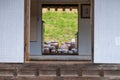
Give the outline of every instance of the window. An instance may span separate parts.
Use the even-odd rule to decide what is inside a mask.
[[[35,21],[36,22],[30,22],[37,25],[38,26],[30,26],[32,27],[36,27],[36,31],[32,31],[34,32],[38,35],[34,35],[37,36],[35,40],[34,41],[30,41],[30,59],[37,60],[91,60],[92,58],[91,54],[92,56],[91,35],[90,18],[86,19],[82,19],[80,13],[81,15],[81,4],[80,4],[75,1],[76,4],[70,3],[64,0],[62,4],[61,3],[56,1],[55,3],[47,2],[41,1],[43,2],[39,2],[39,6],[36,7],[36,12],[35,9],[35,5],[33,5],[33,10],[31,10],[31,21]],[[45,19],[46,15],[45,17],[44,14],[47,9],[48,13],[49,11],[50,13],[51,9],[55,11],[52,12],[57,12],[61,10],[61,12],[65,12],[66,10],[73,11],[71,10],[75,8],[76,9],[76,13],[77,19],[76,17],[75,21],[77,25],[75,29],[75,32],[70,32],[74,34],[75,35],[68,40],[70,41],[65,40],[61,40],[64,41],[61,43],[68,45],[67,48],[63,49],[63,51],[62,52],[61,45],[62,45],[58,38],[56,41],[52,38],[51,37],[49,33],[48,33],[51,39],[48,39],[47,41],[46,32],[47,28],[49,28],[45,26],[48,25],[49,22],[46,20]],[[71,47],[72,43],[73,41],[73,48],[71,49],[68,48],[69,44]],[[54,32],[55,32],[56,28],[59,28],[60,26],[56,27],[55,26],[55,30],[53,30],[53,33],[56,35]],[[47,17],[51,17],[50,15],[54,15],[49,13],[49,14],[51,14]],[[53,22],[57,21],[58,20],[53,20]],[[57,35],[58,36],[60,35],[57,34]],[[39,13],[34,13],[37,12]],[[63,34],[62,37],[64,36]],[[54,49],[49,49],[52,48]],[[65,3],[67,2],[67,4]],[[44,9],[46,8],[46,10]],[[67,39],[66,37],[65,39]],[[59,43],[59,47],[58,45]],[[69,39],[69,36],[68,37]],[[51,45],[53,46],[50,46]]]
[[[42,48],[43,52],[42,50],[43,55],[78,55],[78,40],[77,42],[78,38],[78,5],[76,4],[71,5],[69,4],[43,4],[42,7],[42,23],[43,21],[42,26],[43,27],[42,30],[43,30],[42,37],[43,43],[41,44],[43,44]]]
[[[2,49],[0,50],[1,54],[1,60],[5,60],[0,62],[2,62],[6,61],[7,62],[24,62],[24,56],[26,60],[27,58],[28,60],[28,54],[30,51],[30,59],[45,60],[91,60],[91,45],[90,26],[90,19],[81,19],[80,12],[81,3],[77,0],[70,2],[72,1],[67,1],[61,0],[60,2],[52,0],[51,0],[47,2],[44,0],[38,0],[41,2],[37,2],[37,0],[31,0],[36,2],[31,2],[31,8],[30,5],[30,0],[26,0],[25,1],[25,9],[24,6],[24,0],[22,0],[14,1],[9,3],[9,0],[7,0],[8,2],[7,4],[4,0],[0,3],[4,3],[11,7],[4,7],[6,10],[5,10],[1,7],[0,10],[4,12],[2,14],[1,12],[1,17],[0,19],[2,23],[3,21],[8,23],[11,25],[11,29],[10,27],[7,23],[7,25],[5,24],[3,25],[1,24],[3,28],[0,29],[2,30],[1,33],[2,37],[0,41],[1,41],[1,48],[6,48],[10,50],[6,50]],[[57,2],[57,5],[64,4],[71,5],[69,6],[75,5],[75,7],[77,3],[78,11],[78,27],[77,25],[78,30],[77,43],[78,47],[77,55],[43,55],[42,50],[43,49],[41,45],[43,44],[42,35],[43,37],[42,30],[43,32],[42,17],[42,9],[44,4],[56,4]],[[11,10],[10,13],[11,14],[14,12],[15,14],[11,16],[8,15],[7,14],[7,9]],[[6,17],[12,17],[11,20],[11,21],[2,17],[5,15],[7,15]],[[30,41],[30,36],[34,36],[32,37],[35,38]],[[6,34],[11,35],[13,35],[12,36],[7,37]],[[5,54],[7,54],[10,52],[11,52],[10,56]],[[13,6],[19,6],[17,9]],[[15,17],[16,13],[18,15],[19,13],[19,16]],[[18,3],[21,3],[18,5],[16,5]],[[5,5],[1,4],[1,6],[3,6]],[[9,30],[8,30],[5,28],[9,28]],[[31,14],[30,16],[30,12],[31,10]],[[14,2],[16,3],[15,5],[14,3]],[[16,22],[16,23],[13,22],[17,21]],[[19,23],[21,25],[18,25]],[[24,26],[25,23],[25,28]],[[18,26],[16,27],[17,24]],[[13,42],[14,44],[11,43]],[[10,39],[8,38],[10,37]],[[18,45],[19,43],[19,47]],[[12,48],[11,46],[12,44]],[[3,52],[4,54],[2,54]],[[25,57],[24,55],[25,53]],[[21,9],[18,9],[19,8]],[[71,8],[70,9],[71,11]],[[12,11],[13,9],[13,12]],[[17,11],[18,10],[20,11]],[[35,30],[32,30],[33,29]],[[31,30],[33,31],[30,31]],[[36,34],[33,34],[34,33]],[[32,34],[34,35],[31,35]],[[10,59],[12,60],[9,60]]]

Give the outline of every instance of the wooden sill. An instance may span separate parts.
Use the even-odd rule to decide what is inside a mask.
[[[93,64],[93,62],[91,61],[28,61],[25,63],[31,63],[44,64],[70,64],[68,65],[73,64],[71,65],[78,64]]]
[[[77,55],[79,54],[77,53],[71,53],[73,54],[67,53],[43,53],[43,55],[74,55],[72,56]]]

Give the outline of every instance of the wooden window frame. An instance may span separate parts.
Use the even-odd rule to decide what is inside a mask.
[[[89,10],[90,10],[90,4],[81,4],[81,17],[82,19],[90,19],[90,13],[89,13]],[[84,10],[85,8],[86,10]],[[86,12],[88,12],[86,13]],[[88,14],[87,14],[88,13]],[[84,14],[85,14],[85,15]]]
[[[25,2],[25,17],[24,22],[25,20],[24,24],[25,22],[24,33],[24,58],[25,62],[29,61],[30,47],[30,10],[31,4],[30,6],[31,2],[30,4],[31,0],[24,0]],[[92,46],[91,44],[92,50],[91,49],[92,57],[92,63],[94,60],[94,0],[90,0],[91,6],[91,13],[90,18],[91,16],[90,20],[91,30],[92,35],[90,36],[92,36],[91,41]],[[67,2],[69,1],[60,0],[62,1],[56,1],[52,0],[54,1],[48,0],[41,0],[39,1],[43,3],[41,4],[53,4],[54,2],[54,4],[58,2],[62,4],[65,3],[63,4],[72,4],[70,3],[74,4],[78,4],[81,0],[70,0],[69,3]],[[87,1],[89,0],[85,0],[85,2]]]

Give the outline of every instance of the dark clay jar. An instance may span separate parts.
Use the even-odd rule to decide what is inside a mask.
[[[44,53],[50,53],[50,49],[48,48],[44,48]]]
[[[51,46],[54,46],[57,50],[59,47],[59,43],[57,42],[51,42]]]

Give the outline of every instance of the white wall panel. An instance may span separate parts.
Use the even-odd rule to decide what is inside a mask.
[[[0,62],[8,62],[13,63],[24,62],[24,0],[0,0]]]
[[[120,0],[95,0],[95,16],[94,29],[95,27],[94,32],[94,40],[95,38],[94,43],[94,62],[97,63],[120,63]]]

